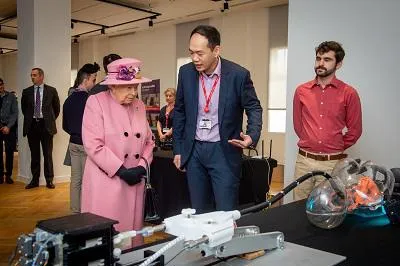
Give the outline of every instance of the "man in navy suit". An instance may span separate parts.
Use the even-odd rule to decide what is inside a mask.
[[[238,203],[238,192],[240,180],[242,149],[251,145],[255,146],[259,139],[262,126],[262,108],[258,99],[248,70],[234,63],[220,57],[220,35],[217,29],[211,26],[201,25],[193,30],[190,37],[189,49],[192,62],[181,67],[179,73],[173,126],[174,152],[174,165],[181,170],[186,170],[192,206],[199,213],[215,210],[231,210],[236,208]],[[242,133],[243,115],[244,110],[248,118],[246,133]]]
[[[21,109],[24,116],[23,131],[23,136],[27,136],[29,145],[31,152],[31,165],[32,179],[29,184],[24,188],[31,189],[39,186],[40,166],[40,146],[41,144],[44,160],[44,173],[46,181],[46,187],[53,190],[55,186],[53,183],[54,173],[52,156],[53,144],[53,136],[57,133],[56,120],[60,112],[60,104],[57,89],[44,83],[44,71],[40,68],[33,68],[31,72],[31,78],[33,85],[23,90],[21,101]]]

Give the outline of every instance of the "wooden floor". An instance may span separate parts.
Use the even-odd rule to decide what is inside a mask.
[[[64,216],[70,214],[69,209],[69,183],[58,184],[54,190],[47,189],[45,186],[29,190],[24,190],[25,184],[16,181],[13,185],[5,184],[0,184],[0,265],[6,265],[7,258],[12,252],[15,247],[17,237],[23,233],[29,233],[33,231],[37,221],[50,218]]]
[[[51,218],[63,216],[70,214],[69,207],[69,183],[56,184],[56,188],[52,190],[48,189],[44,186],[29,190],[24,190],[25,184],[16,181],[14,184],[0,184],[0,266],[7,265],[8,258],[13,251],[16,245],[16,238],[23,233],[28,233],[32,232],[38,221]],[[276,192],[282,190],[283,180],[283,166],[274,169],[273,180],[271,187],[271,192]],[[14,177],[17,172],[17,167],[15,164]],[[154,241],[151,239],[145,242],[149,242]]]

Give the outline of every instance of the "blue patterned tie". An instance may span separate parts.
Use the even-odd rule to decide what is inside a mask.
[[[40,92],[40,88],[41,87],[37,86],[35,103],[34,113],[34,117],[36,118],[40,118],[41,103]]]

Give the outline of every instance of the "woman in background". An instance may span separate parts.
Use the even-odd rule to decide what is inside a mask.
[[[174,112],[173,112],[175,101],[176,90],[173,88],[169,88],[164,91],[165,96],[167,105],[161,108],[159,118],[157,122],[157,129],[160,141],[160,145],[162,149],[172,149],[172,134],[173,130],[172,127]]]
[[[73,213],[80,213],[81,207],[81,195],[82,179],[87,155],[83,146],[82,137],[82,122],[86,103],[89,96],[89,91],[93,88],[96,83],[97,73],[101,67],[95,62],[94,64],[86,64],[78,71],[73,91],[64,102],[63,107],[63,130],[70,135],[69,143],[66,158],[70,158],[71,173],[70,192],[70,208]]]

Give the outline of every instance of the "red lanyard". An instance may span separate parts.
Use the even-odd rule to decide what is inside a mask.
[[[166,119],[166,123],[165,127],[168,128],[168,124],[169,116],[171,112],[174,108],[172,108],[171,111],[170,109],[168,113],[167,110],[168,107],[166,107],[166,114],[165,115]]]
[[[168,125],[169,113],[167,113],[165,114],[166,118],[166,126],[164,127],[168,128]]]
[[[209,112],[209,106],[211,99],[212,96],[216,88],[217,84],[219,80],[219,76],[217,76],[216,80],[215,80],[210,93],[208,97],[207,96],[206,87],[205,89],[204,79],[202,75],[200,73],[200,76],[203,92],[206,102],[204,109],[204,112],[207,113]]]

